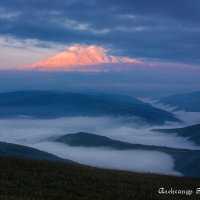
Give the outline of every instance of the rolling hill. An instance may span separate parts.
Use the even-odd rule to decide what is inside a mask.
[[[159,103],[161,103],[169,105],[173,107],[175,107],[174,111],[178,111],[183,110],[190,112],[200,112],[200,91],[197,91],[197,92],[181,94],[174,95],[163,98],[159,100]]]
[[[174,160],[174,169],[179,172],[186,176],[196,177],[200,177],[200,150],[194,150],[184,149],[172,148],[168,147],[156,146],[137,144],[133,144],[111,139],[107,137],[89,133],[82,132],[78,132],[80,133],[68,134],[61,136],[54,140],[56,142],[60,142],[66,144],[70,146],[79,147],[77,146],[88,147],[97,147],[95,148],[102,147],[109,148],[119,150],[133,150],[154,151],[159,151],[167,154],[171,156]]]
[[[128,117],[138,117],[145,121],[149,123],[156,124],[162,124],[166,121],[178,121],[175,115],[169,112],[159,109],[155,108],[150,105],[136,99],[115,95],[109,95],[107,96],[91,94],[85,94],[69,92],[49,91],[17,91],[15,92],[0,93],[0,117],[2,118],[9,117],[28,116],[36,118],[52,118],[80,116],[102,116],[121,117],[119,116]]]
[[[52,154],[29,147],[21,145],[9,143],[4,142],[0,142],[0,156],[3,157],[9,157],[24,158],[38,160],[50,160],[54,161],[71,162],[71,163],[74,162],[66,159],[62,159]]]
[[[154,129],[154,131],[157,131],[165,133],[175,133],[179,135],[180,136],[185,137],[189,140],[193,141],[195,143],[200,146],[200,124],[196,124],[196,125],[189,126],[181,128],[165,129]]]

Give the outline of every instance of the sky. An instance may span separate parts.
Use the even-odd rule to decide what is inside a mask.
[[[49,0],[0,0],[0,92],[16,90],[39,89],[47,89],[97,91],[102,91],[125,94],[142,97],[145,96],[166,96],[172,94],[195,91],[200,89],[200,36],[200,27],[199,23],[200,19],[200,2],[196,0],[187,1],[179,0],[174,1],[156,0],[91,0],[87,1],[83,0],[61,0],[57,1]],[[49,73],[41,72],[20,72],[12,69],[25,66],[34,66],[42,61],[43,64],[54,58],[62,56],[64,51],[68,55],[69,50],[77,46],[84,49],[93,46],[105,50],[106,54],[101,54],[100,56],[122,60],[125,58],[136,60],[138,63],[119,65],[119,63],[100,66],[90,66],[85,72],[93,71],[100,72],[99,67],[105,72],[111,71],[111,74],[67,74],[66,71]],[[117,73],[113,73],[113,69],[119,69]],[[128,73],[123,72],[127,67]]]
[[[200,61],[199,57],[200,51],[200,27],[199,23],[200,17],[200,2],[197,0],[186,1],[180,0],[173,1],[157,0],[92,0],[87,1],[83,0],[62,0],[56,1],[42,0],[1,0],[0,5],[0,49],[1,53],[0,57],[1,61],[0,68],[7,69],[16,65],[29,64],[54,55],[72,44],[89,45],[95,44],[111,50],[114,55],[118,55],[139,58],[145,60],[158,60],[164,62],[168,62],[183,63],[199,65]]]

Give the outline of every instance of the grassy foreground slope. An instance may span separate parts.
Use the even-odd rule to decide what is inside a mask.
[[[135,173],[121,171],[100,169],[96,168],[88,167],[76,164],[67,164],[59,162],[41,161],[21,159],[14,158],[0,157],[0,199],[5,200],[11,199],[18,200],[37,200],[41,199],[58,200],[77,200],[75,199],[86,200],[132,200],[173,199],[200,199],[200,195],[192,194],[191,196],[183,195],[162,195],[157,192],[160,187],[177,189],[191,189],[195,192],[196,188],[200,186],[200,179],[196,179],[176,177],[158,175]]]

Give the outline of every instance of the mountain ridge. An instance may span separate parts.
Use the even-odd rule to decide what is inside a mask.
[[[90,116],[95,117],[100,116],[123,117],[137,117],[146,122],[154,124],[162,124],[166,121],[179,121],[174,114],[154,107],[139,100],[132,98],[132,101],[126,97],[114,95],[114,96],[105,97],[102,95],[94,95],[82,93],[67,92],[53,91],[16,91],[14,92],[0,93],[0,117],[6,117],[29,116],[43,118],[75,117],[76,116]]]
[[[73,161],[67,159],[63,159],[59,157],[49,153],[30,147],[22,145],[12,143],[4,142],[0,141],[0,156],[3,157],[9,157],[22,158],[38,160],[48,160],[61,162],[65,162],[74,163]]]
[[[80,147],[91,148],[89,147],[98,148],[100,147],[105,148],[109,148],[122,151],[125,150],[131,150],[152,151],[156,151],[164,153],[170,155],[174,160],[174,169],[179,172],[186,176],[199,177],[200,177],[200,175],[198,167],[196,167],[200,165],[200,150],[196,150],[184,149],[174,148],[163,146],[144,145],[124,142],[118,140],[112,139],[108,137],[90,133],[83,132],[79,132],[77,133],[67,134],[59,137],[53,141],[62,143],[71,146],[76,147]]]
[[[178,134],[178,136],[184,137],[191,141],[192,141],[198,145],[200,145],[200,124],[194,124],[196,125],[192,125],[179,128],[163,129],[152,129],[155,131],[165,133],[174,133]]]
[[[188,93],[184,93],[168,96],[161,99],[157,102],[160,103],[164,104],[174,107],[174,111],[178,111],[183,110],[190,112],[200,112],[200,91],[196,91],[194,92]]]

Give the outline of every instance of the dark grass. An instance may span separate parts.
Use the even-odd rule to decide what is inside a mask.
[[[137,173],[113,170],[108,170],[84,166],[76,164],[67,164],[59,162],[41,161],[12,158],[0,157],[0,200],[39,200],[43,199],[56,200],[84,200],[150,200],[155,199],[159,200],[166,199],[182,200],[189,199],[200,199],[200,195],[193,194],[192,196],[180,195],[161,195],[157,192],[160,187],[168,189],[172,188],[177,189],[191,189],[195,192],[197,187],[200,187],[200,179],[185,178],[179,177]]]

